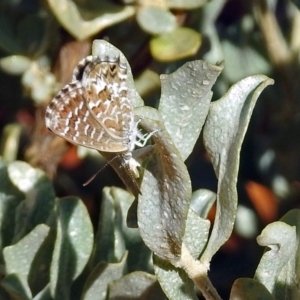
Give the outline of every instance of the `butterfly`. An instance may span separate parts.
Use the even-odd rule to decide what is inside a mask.
[[[132,153],[136,146],[140,147],[144,147],[151,136],[155,132],[143,134],[138,128],[139,121],[135,121],[134,116],[133,106],[128,96],[127,69],[126,63],[122,62],[120,57],[110,57],[88,56],[80,61],[74,70],[71,82],[64,87],[54,98],[46,109],[45,119],[46,127],[59,136],[76,145],[84,146],[93,149],[110,154],[114,154],[121,159],[121,165],[126,168],[133,179],[139,177],[139,173],[137,168],[141,165],[133,158]]]

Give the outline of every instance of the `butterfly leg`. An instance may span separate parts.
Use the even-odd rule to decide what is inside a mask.
[[[141,130],[138,129],[138,124],[140,123],[141,119],[140,119],[135,123],[134,130],[134,134],[135,138],[134,142],[134,146],[143,147],[145,146],[147,142],[151,137],[154,134],[160,130],[154,130],[154,131],[149,133],[143,134]]]
[[[160,130],[156,130],[152,132],[144,134],[139,130],[138,132],[137,130],[137,140],[135,141],[135,145],[139,147],[144,147],[149,139],[150,139],[152,135],[159,131]]]

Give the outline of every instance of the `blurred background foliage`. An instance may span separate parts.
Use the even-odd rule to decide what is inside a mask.
[[[53,179],[58,196],[77,195],[83,199],[96,225],[103,186],[123,185],[109,166],[86,188],[81,185],[104,164],[98,154],[78,149],[46,130],[44,122],[44,112],[47,105],[60,88],[70,81],[72,71],[80,59],[90,54],[93,39],[105,39],[120,49],[126,56],[132,68],[138,90],[147,105],[156,106],[160,92],[159,74],[170,73],[189,60],[203,59],[213,63],[224,60],[225,68],[214,87],[214,99],[218,99],[233,83],[246,76],[260,73],[275,79],[275,84],[264,92],[255,109],[243,147],[239,180],[239,206],[235,233],[212,261],[210,277],[221,295],[226,298],[234,280],[239,277],[252,277],[262,252],[254,239],[265,225],[280,218],[289,209],[299,206],[300,150],[299,130],[300,126],[299,110],[300,102],[299,66],[300,28],[299,1],[281,0],[258,0],[254,1],[230,0],[139,0],[104,0],[0,0],[0,155],[8,162],[23,160],[44,170],[49,177]],[[193,189],[205,188],[216,191],[217,181],[200,139],[187,163],[192,179]]]

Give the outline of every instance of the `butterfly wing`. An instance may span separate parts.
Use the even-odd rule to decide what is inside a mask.
[[[87,105],[91,113],[111,137],[125,139],[129,141],[134,125],[134,118],[132,105],[128,97],[127,82],[127,67],[117,59],[110,61],[108,59],[104,61],[97,57],[89,56],[81,63],[85,66],[82,72],[81,82],[86,92]]]
[[[80,82],[76,81],[67,85],[60,91],[47,108],[45,119],[47,127],[56,134],[74,144],[83,146],[106,152],[123,152],[128,151],[128,144],[126,139],[109,134],[95,118],[88,107],[88,104],[86,91],[82,86]]]

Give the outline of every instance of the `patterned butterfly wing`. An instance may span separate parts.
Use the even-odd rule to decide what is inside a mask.
[[[141,134],[138,129],[138,122],[134,122],[134,116],[132,104],[128,96],[127,83],[127,65],[121,62],[120,57],[105,57],[104,59],[96,56],[88,56],[80,62],[73,72],[72,82],[60,91],[47,108],[46,113],[46,126],[56,134],[75,144],[80,145],[98,150],[106,157],[128,187],[136,195],[140,192],[138,183],[136,179],[139,175],[138,168],[141,165],[131,156],[135,146],[143,147],[152,134],[146,135]]]
[[[126,143],[130,143],[130,138],[134,125],[134,119],[133,110],[129,97],[128,99],[127,81],[127,69],[126,65],[121,63],[119,58],[112,60],[102,60],[96,56],[89,56],[79,63],[77,69],[74,70],[74,78],[81,78],[81,82],[86,92],[87,102],[88,107],[91,113],[111,137],[118,139],[124,139]]]
[[[112,152],[124,152],[128,151],[127,141],[122,138],[117,138],[109,134],[101,125],[98,121],[91,113],[87,104],[87,97],[85,89],[82,86],[80,82],[76,81],[65,86],[52,101],[46,110],[46,125],[51,131],[72,143],[75,144],[84,146],[101,151]]]

